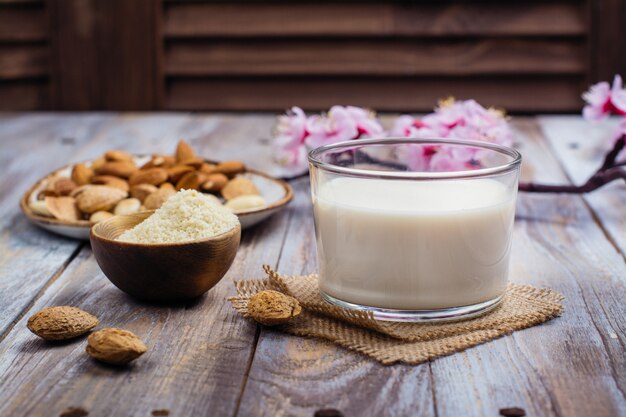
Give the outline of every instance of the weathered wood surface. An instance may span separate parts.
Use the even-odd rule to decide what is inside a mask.
[[[267,139],[274,121],[270,115],[132,115],[0,115],[0,163],[6,172],[0,184],[0,372],[0,416],[57,416],[69,407],[81,407],[93,415],[149,415],[153,410],[166,409],[174,416],[220,415],[227,416],[311,416],[318,408],[337,408],[347,416],[469,416],[498,415],[498,408],[516,406],[526,409],[528,415],[557,416],[626,416],[626,389],[624,280],[626,275],[618,214],[626,210],[624,198],[610,200],[614,206],[606,212],[606,201],[595,196],[520,195],[512,265],[512,280],[556,289],[566,295],[564,316],[545,325],[528,329],[475,348],[419,366],[382,366],[364,357],[320,341],[295,337],[260,328],[236,315],[223,299],[233,292],[231,279],[259,277],[264,262],[293,275],[316,270],[312,216],[306,177],[292,182],[297,196],[285,211],[244,234],[241,248],[227,277],[214,289],[195,302],[176,306],[153,306],[135,302],[111,285],[96,265],[88,245],[53,236],[28,224],[18,211],[17,200],[30,183],[58,165],[96,156],[107,148],[121,148],[136,152],[170,151],[179,137],[185,137],[204,155],[213,159],[240,158],[255,168],[269,167],[270,153]],[[147,342],[151,350],[127,370],[101,366],[84,355],[85,339],[56,345],[41,342],[25,328],[26,317],[47,305],[72,304],[97,314],[105,326],[118,326],[134,331]],[[559,129],[519,117],[514,121],[524,159],[523,179],[550,182],[578,181],[573,173],[581,156],[558,148]],[[575,117],[551,120],[558,126],[577,122]],[[569,129],[567,134],[582,144],[581,130]],[[626,192],[626,185],[616,185],[610,196]]]
[[[573,183],[582,184],[602,165],[603,158],[606,152],[612,145],[618,121],[612,120],[597,124],[590,123],[582,119],[563,116],[541,116],[539,122],[547,140],[568,177]],[[584,196],[585,200],[590,206],[609,237],[626,257],[626,187],[623,182],[615,182],[600,189],[593,193]]]

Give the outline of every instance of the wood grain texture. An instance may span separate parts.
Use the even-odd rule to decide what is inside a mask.
[[[167,44],[165,55],[165,73],[172,76],[285,75],[369,75],[375,76],[392,75],[406,76],[431,75],[541,74],[582,74],[586,71],[583,44],[577,40],[511,40],[493,39],[438,42],[395,40],[282,41],[264,40],[229,41],[217,40],[205,43],[189,42],[171,42]]]
[[[595,82],[603,80],[611,80],[615,74],[626,74],[626,56],[623,52],[626,48],[626,38],[624,35],[624,26],[626,22],[626,2],[619,0],[594,0],[589,2],[590,14],[591,16],[590,47],[592,70],[592,75],[591,80]]]
[[[433,400],[429,364],[414,366],[399,365],[387,367],[360,355],[349,352],[324,341],[294,337],[263,328],[260,334],[255,355],[237,416],[312,416],[316,410],[328,408],[338,409],[346,416],[431,416],[436,412]],[[280,272],[286,274],[307,274],[317,271],[313,220],[308,177],[293,183],[296,195],[292,205],[293,213],[287,238],[277,267]],[[263,276],[260,270],[256,276]]]
[[[0,4],[0,42],[25,42],[43,41],[48,39],[48,24],[42,2],[31,4]]]
[[[541,116],[539,122],[547,140],[554,151],[557,159],[567,174],[569,180],[577,184],[584,183],[592,173],[600,167],[607,149],[611,147],[611,141],[614,136],[617,125],[617,120],[611,120],[600,125],[587,122],[581,118],[577,118],[558,116]],[[617,181],[583,197],[597,217],[610,239],[618,247],[622,254],[626,257],[626,184],[622,181]]]
[[[50,14],[53,29],[52,38],[53,61],[52,82],[54,103],[53,107],[58,110],[148,110],[157,108],[159,95],[157,91],[161,81],[158,75],[158,65],[157,23],[160,3],[154,0],[138,1],[113,0],[105,2],[94,0],[66,0],[50,3]]]
[[[9,83],[0,81],[0,111],[26,111],[43,109],[49,107],[50,100],[49,85],[47,81],[43,80],[23,80],[15,81]]]
[[[32,312],[49,305],[69,304],[81,307],[97,315],[105,326],[117,326],[131,330],[145,340],[150,350],[128,370],[122,370],[103,366],[90,360],[84,353],[85,339],[63,345],[48,345],[36,339],[25,327],[26,317],[22,318],[0,345],[1,365],[0,391],[3,397],[13,399],[0,404],[0,415],[58,415],[68,407],[81,407],[93,415],[149,415],[153,409],[167,409],[177,416],[218,415],[233,415],[254,345],[256,326],[240,319],[224,300],[233,290],[231,279],[255,274],[260,269],[259,258],[275,265],[283,245],[289,214],[274,217],[262,225],[246,231],[236,260],[228,275],[205,296],[193,302],[175,306],[157,306],[137,303],[115,288],[101,273],[89,249],[83,249],[73,263],[45,292],[33,307]],[[160,124],[155,118],[129,116],[112,125],[105,124],[93,137],[100,139],[84,151],[100,152],[103,145],[132,151],[149,146],[156,151],[170,150],[182,134],[192,136],[193,126],[205,128],[204,134],[216,123],[203,124],[202,119],[177,116],[165,117]],[[189,140],[194,147],[202,148],[201,143],[195,138]],[[213,136],[211,140],[220,140],[220,136]]]
[[[260,328],[237,315],[223,299],[234,292],[230,280],[262,276],[261,265],[266,262],[286,274],[312,273],[316,267],[310,200],[306,178],[295,181],[296,198],[285,211],[262,224],[244,232],[242,244],[233,265],[224,280],[197,301],[180,305],[158,306],[134,302],[105,279],[87,246],[72,256],[78,244],[34,229],[19,215],[16,201],[31,181],[60,164],[95,157],[107,149],[117,148],[135,152],[171,152],[177,140],[185,137],[202,156],[240,158],[260,170],[271,163],[267,139],[275,118],[267,115],[186,115],[165,113],[156,115],[117,114],[53,115],[0,115],[0,165],[9,170],[0,183],[0,284],[0,307],[14,316],[8,321],[10,331],[0,342],[0,416],[56,416],[69,407],[81,407],[93,415],[149,415],[154,409],[166,409],[176,416],[219,415],[311,416],[318,408],[336,407],[347,416],[497,415],[499,407],[522,406],[530,416],[626,416],[626,364],[623,360],[626,340],[624,295],[626,270],[623,257],[606,237],[580,196],[519,195],[512,265],[512,280],[552,288],[566,295],[564,315],[556,320],[422,366],[384,366],[321,341],[293,337]],[[46,344],[26,330],[26,317],[45,306],[71,304],[97,315],[104,325],[130,329],[146,341],[150,350],[126,370],[103,366],[84,355],[85,338],[63,344]],[[544,139],[541,129],[532,119],[516,118],[514,123],[524,159],[523,179],[560,183],[568,180]],[[568,137],[586,140],[582,129],[574,124]],[[596,212],[599,222],[608,230],[601,211]],[[571,160],[586,159],[574,152]]]
[[[0,44],[0,80],[27,78],[37,78],[46,77],[49,72],[49,59],[48,50],[45,46],[37,45],[4,46]]]
[[[544,325],[517,332],[510,336],[431,363],[439,416],[472,415],[495,415],[500,407],[523,407],[528,415],[557,416],[607,416],[624,415],[626,408],[623,354],[626,335],[623,321],[626,311],[622,300],[625,287],[626,267],[621,257],[606,239],[579,196],[546,196],[520,194],[517,207],[511,268],[511,279],[516,282],[549,287],[565,295],[565,311],[563,316]],[[523,180],[552,181],[566,181],[565,177],[542,137],[541,131],[534,122],[516,119],[519,147],[524,159]]]
[[[528,415],[556,416],[621,415],[625,411],[623,366],[620,362],[625,336],[624,327],[617,317],[624,317],[626,312],[617,294],[623,294],[626,269],[623,262],[594,222],[579,197],[556,197],[520,195],[512,268],[512,280],[519,282],[554,288],[566,294],[566,312],[564,316],[546,325],[522,331],[508,337],[417,367],[386,368],[370,361],[356,365],[358,355],[335,353],[323,342],[305,339],[300,341],[270,330],[262,331],[238,415],[312,415],[316,409],[329,407],[338,409],[346,415],[377,415],[400,416],[408,415],[473,416],[496,415],[500,408],[515,406],[524,408]],[[297,228],[289,232],[278,268],[283,274],[308,274],[315,270],[315,259],[313,225],[308,199],[306,183],[299,186],[295,204],[301,204],[292,221]],[[522,151],[525,157],[525,179],[565,179],[535,124],[522,119],[516,123]],[[603,272],[598,273],[596,262],[574,253],[588,254],[602,259]],[[586,390],[580,385],[600,390],[597,399],[579,395]],[[583,240],[568,250],[561,242],[573,242]],[[268,405],[259,409],[259,401]],[[585,349],[572,348],[583,344]],[[365,368],[367,377],[360,372]]]
[[[506,2],[466,2],[454,4],[423,2],[409,4],[362,2],[356,8],[354,3],[346,2],[327,3],[299,2],[286,3],[274,2],[249,3],[243,8],[233,4],[182,2],[166,2],[164,35],[169,38],[195,37],[310,36],[471,36],[483,35],[496,36],[525,35],[535,36],[539,35],[578,36],[585,33],[584,9],[579,1],[564,2],[558,1],[530,3]]]
[[[145,151],[146,147],[159,151],[173,152],[173,144],[162,142],[162,138],[176,138],[175,129],[184,125],[189,119],[180,115],[173,117],[166,114],[139,118],[129,115],[123,117],[96,114],[65,116],[32,114],[19,116],[6,116],[0,119],[0,165],[5,176],[0,184],[0,283],[0,303],[2,310],[0,317],[0,338],[4,337],[6,331],[45,286],[62,271],[80,246],[79,242],[50,234],[30,224],[20,212],[17,203],[21,195],[37,180],[65,163],[92,159],[111,148],[127,148],[135,152]],[[138,129],[143,133],[137,137]],[[129,137],[135,137],[133,141],[129,142]]]
[[[278,77],[261,80],[257,78],[222,78],[183,79],[171,78],[165,95],[165,107],[172,110],[211,110],[228,109],[245,111],[283,111],[295,104],[308,111],[325,110],[336,104],[347,104],[373,108],[379,111],[430,111],[439,99],[451,96],[461,99],[473,98],[486,106],[504,107],[509,111],[572,111],[580,108],[580,92],[584,89],[582,77],[536,77],[446,78],[442,77],[406,78],[336,77],[298,78]]]

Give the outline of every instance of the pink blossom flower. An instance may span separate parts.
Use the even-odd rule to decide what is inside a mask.
[[[612,86],[607,82],[601,82],[591,86],[589,90],[582,95],[583,99],[588,103],[583,109],[583,115],[586,120],[597,121],[605,119],[612,113],[626,116],[626,89],[623,88],[621,76],[615,75]]]
[[[461,140],[485,141],[512,147],[513,141],[513,134],[502,112],[492,109],[486,109],[474,100],[458,101],[449,99],[441,102],[434,112],[420,119],[416,119],[410,116],[401,116],[395,122],[391,132],[392,136],[398,136],[416,138],[443,139],[447,138]],[[482,154],[478,148],[425,146],[418,149],[404,151],[402,157],[407,159],[410,168],[415,170],[438,171],[443,171],[473,169],[479,167]],[[408,159],[409,152],[413,160]],[[408,149],[416,147],[411,144]]]
[[[308,166],[306,155],[308,150],[321,146],[338,142],[368,137],[383,136],[384,130],[376,118],[374,113],[362,108],[351,106],[340,106],[336,105],[331,108],[328,113],[307,117],[300,108],[294,107],[284,115],[279,116],[274,139],[274,150],[277,162],[291,175],[295,175],[305,172]]]

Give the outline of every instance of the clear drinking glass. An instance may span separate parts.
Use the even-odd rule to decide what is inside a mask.
[[[498,304],[506,289],[521,155],[514,149],[485,142],[439,139],[369,139],[333,144],[314,149],[309,154],[311,187],[314,212],[321,296],[329,302],[347,308],[372,311],[376,319],[402,321],[429,321],[465,318],[490,310]]]

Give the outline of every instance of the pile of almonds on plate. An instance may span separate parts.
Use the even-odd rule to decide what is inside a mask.
[[[223,204],[235,212],[263,207],[266,203],[253,182],[244,175],[246,168],[241,161],[226,161],[215,164],[209,163],[195,154],[187,142],[180,140],[177,146],[175,155],[153,155],[149,161],[140,166],[135,163],[135,157],[127,152],[112,149],[89,164],[78,163],[72,167],[71,176],[54,175],[48,178],[46,186],[29,205],[32,211],[37,214],[65,221],[89,220],[92,224],[116,215],[129,214],[145,210],[156,210],[172,195],[182,189],[193,189],[216,195],[215,201]]]

